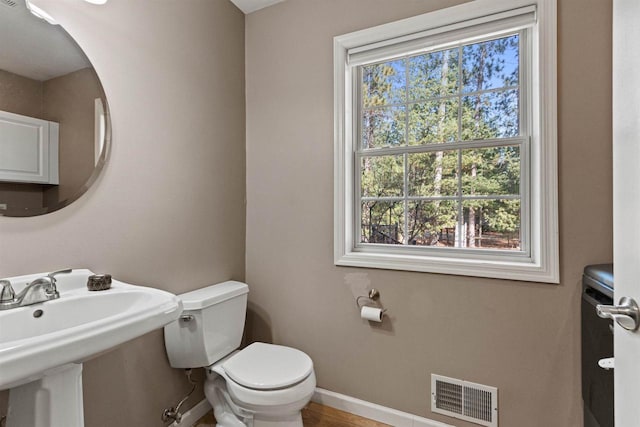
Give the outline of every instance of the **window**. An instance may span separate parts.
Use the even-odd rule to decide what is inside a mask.
[[[473,2],[335,38],[336,135],[335,260],[338,265],[422,271],[546,282],[558,282],[555,56],[555,3],[551,0],[507,2],[490,0]]]

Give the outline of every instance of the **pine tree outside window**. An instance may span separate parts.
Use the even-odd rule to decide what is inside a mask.
[[[335,38],[336,92],[336,207],[335,259],[337,265],[424,271],[547,282],[557,282],[557,227],[555,97],[555,4],[554,0],[520,1],[482,0]]]

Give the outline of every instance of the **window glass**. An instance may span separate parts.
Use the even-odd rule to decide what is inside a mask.
[[[404,204],[400,202],[374,201],[366,201],[362,203],[361,211],[362,213],[361,238],[361,242],[366,243],[376,243],[396,245],[403,243],[404,227]]]
[[[520,235],[520,200],[481,199],[477,200],[464,200],[463,205],[463,213],[464,219],[463,226],[467,228],[463,234],[465,240],[462,246],[470,248],[483,249],[521,250],[521,242]]]
[[[414,196],[432,197],[449,196],[454,196],[458,195],[458,152],[457,151],[440,151],[421,153],[414,153],[408,154],[408,196]]]
[[[408,203],[408,218],[409,222],[408,237],[408,244],[421,246],[452,247],[456,247],[456,228],[458,221],[458,202],[450,200],[443,200],[439,201],[412,201]]]
[[[403,106],[374,108],[370,109],[363,109],[362,118],[362,144],[363,148],[376,148],[400,146],[405,144],[406,132],[406,106],[402,105]]]
[[[363,157],[361,163],[361,193],[363,197],[376,197],[403,196],[404,192],[404,175],[403,156],[378,156],[374,157]]]
[[[527,139],[520,126],[520,32],[500,37],[359,67],[361,81],[359,166],[360,172],[360,242],[395,245],[492,249],[522,251],[521,232],[522,214],[521,210],[522,152]]]
[[[461,175],[462,185],[462,194],[466,196],[481,195],[485,196],[496,195],[520,195],[520,146],[500,146],[498,147],[471,149],[461,151],[461,159],[462,171]]]

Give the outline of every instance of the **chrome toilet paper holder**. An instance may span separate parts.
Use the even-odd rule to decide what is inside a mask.
[[[375,289],[370,289],[367,295],[361,295],[356,298],[356,304],[361,313],[360,312],[360,317],[369,321],[379,323],[383,321],[383,318],[386,314],[387,310],[382,307],[378,300],[380,299],[380,292]]]
[[[356,300],[356,304],[358,308],[362,308],[362,306],[367,304],[367,302],[366,302],[362,304],[361,305],[360,300],[364,298],[368,300],[369,303],[378,301],[380,297],[380,292],[376,289],[373,289],[369,290],[368,295],[362,295],[357,297]]]

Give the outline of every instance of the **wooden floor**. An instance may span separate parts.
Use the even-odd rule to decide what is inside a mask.
[[[364,418],[326,406],[311,402],[302,412],[304,427],[391,427],[391,426]],[[197,422],[194,427],[215,427],[215,420],[211,412]]]
[[[302,412],[303,422],[305,427],[393,427],[388,425],[364,418],[345,412],[326,406],[311,402]]]

